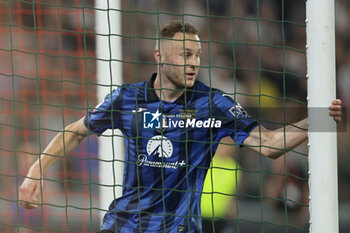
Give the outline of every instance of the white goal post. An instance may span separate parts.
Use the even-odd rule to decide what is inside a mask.
[[[117,85],[121,85],[123,81],[122,74],[122,55],[121,23],[120,0],[107,1],[105,0],[95,0],[96,15],[95,16],[96,23],[95,28],[97,33],[96,38],[97,77],[98,86],[97,87],[97,95],[98,101],[102,101]],[[124,166],[124,152],[125,154],[124,141],[120,130],[109,130],[103,134],[108,136],[101,136],[99,139],[99,165],[99,182],[100,186],[99,191],[99,208],[106,210],[111,202],[122,194],[122,182]],[[101,219],[104,215],[106,211],[101,211]]]
[[[307,50],[308,93],[309,133],[309,172],[310,176],[309,180],[310,192],[310,233],[339,233],[338,206],[337,158],[337,142],[336,123],[328,114],[328,107],[332,100],[336,98],[336,82],[335,59],[335,18],[334,0],[308,0],[306,4]],[[320,123],[328,126],[326,131],[319,129]]]

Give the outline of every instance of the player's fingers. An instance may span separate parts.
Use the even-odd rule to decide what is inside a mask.
[[[29,209],[37,208],[39,206],[35,204],[31,201],[27,199],[29,198],[23,198],[23,196],[21,200],[20,198],[20,203],[24,208]]]
[[[20,203],[24,208],[29,209],[37,208],[39,206],[34,203],[33,198],[35,188],[36,184],[34,184],[38,181],[32,180],[31,180],[27,178],[23,183],[19,189],[19,199]]]
[[[341,121],[341,117],[337,116],[333,118],[335,119],[334,120],[338,123],[342,122]]]
[[[330,110],[329,115],[334,116],[342,116],[342,112],[340,111],[331,111]]]
[[[342,111],[341,101],[340,99],[336,99],[334,100],[333,100],[331,105],[329,107],[330,112],[329,113],[330,116],[333,116],[334,120],[338,123],[342,122],[341,121]]]
[[[336,99],[332,101],[332,104],[335,105],[341,105],[342,101],[340,99]]]
[[[41,188],[40,181],[38,181],[34,191],[33,197],[33,201],[35,202],[39,202],[41,194]]]
[[[31,209],[38,208],[38,205],[26,202],[25,201],[22,205],[23,207],[27,209]]]
[[[329,109],[332,110],[337,111],[341,111],[342,110],[342,106],[340,105],[335,105],[333,104],[329,106]]]
[[[25,200],[21,200],[20,203],[24,208],[29,209],[37,208],[39,206],[30,201]]]
[[[29,207],[28,206],[28,202],[27,204],[28,198],[29,188],[26,184],[26,181],[24,181],[24,183],[20,186],[19,191],[19,200],[21,205],[25,208]]]
[[[329,115],[333,117],[336,122],[339,123],[341,122],[341,119],[342,113],[338,111],[331,111],[330,110]]]

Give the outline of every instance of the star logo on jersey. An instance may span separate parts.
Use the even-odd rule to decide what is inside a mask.
[[[156,112],[144,112],[144,128],[157,128],[157,129],[161,127],[161,122],[160,118],[161,114],[159,111],[159,109],[158,108]]]

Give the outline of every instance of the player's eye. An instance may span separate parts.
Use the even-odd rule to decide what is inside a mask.
[[[186,53],[184,55],[187,57],[189,57],[193,54],[189,53]]]

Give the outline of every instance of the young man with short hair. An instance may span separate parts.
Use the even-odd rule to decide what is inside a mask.
[[[307,132],[286,126],[285,133],[281,130],[270,131],[266,129],[249,116],[240,105],[223,92],[209,87],[196,80],[200,63],[201,46],[197,29],[189,23],[171,22],[160,29],[154,55],[157,65],[157,73],[153,74],[149,81],[120,86],[106,97],[103,103],[84,117],[69,125],[50,142],[37,162],[32,165],[25,180],[21,186],[19,196],[23,206],[28,209],[35,208],[40,196],[40,175],[61,156],[70,152],[91,132],[100,135],[107,129],[120,129],[125,136],[127,148],[123,185],[123,195],[112,202],[103,220],[101,232],[201,232],[200,198],[204,179],[211,160],[222,137],[230,136],[240,146],[244,144],[264,155],[276,159],[285,151],[272,148],[284,148],[291,149],[307,139]],[[334,100],[330,107],[330,114],[336,121],[340,121],[341,113],[341,100]],[[294,124],[301,128],[307,128],[307,119]]]

